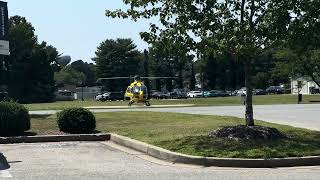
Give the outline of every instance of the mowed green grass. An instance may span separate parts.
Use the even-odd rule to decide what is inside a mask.
[[[151,100],[151,105],[163,105],[184,104],[193,104],[196,106],[211,106],[234,105],[241,105],[241,97],[237,96],[232,97],[207,98],[196,98],[173,100]],[[31,104],[25,104],[25,107],[31,110],[59,110],[74,107],[102,106],[127,106],[128,102],[124,101],[106,102],[101,102],[92,100],[90,101],[69,101],[49,103]],[[266,95],[264,96],[253,96],[253,104],[258,105],[283,104],[297,104],[297,95]],[[303,103],[310,103],[310,101],[320,101],[320,95],[303,95]]]
[[[173,113],[139,112],[113,112],[111,113],[96,113],[97,125],[97,130],[103,132],[114,133],[132,138],[164,148],[173,151],[191,155],[214,157],[243,158],[265,158],[286,157],[307,156],[320,155],[320,132],[303,129],[295,128],[289,126],[273,124],[260,121],[256,121],[258,125],[262,125],[276,128],[290,136],[290,139],[284,140],[280,140],[240,141],[207,137],[209,132],[224,126],[243,124],[244,120],[240,118],[216,116],[196,115]],[[47,117],[42,117],[32,118],[32,127],[31,132],[35,132],[39,135],[52,134],[60,134],[56,122],[55,115]]]

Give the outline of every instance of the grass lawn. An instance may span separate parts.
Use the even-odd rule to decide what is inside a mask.
[[[211,138],[207,136],[208,132],[223,126],[241,124],[245,121],[239,118],[216,116],[195,115],[170,113],[142,112],[114,112],[110,113],[96,113],[97,123],[97,130],[103,132],[110,132],[129,137],[173,151],[191,155],[215,157],[246,158],[259,158],[282,157],[305,156],[320,155],[320,132],[280,125],[257,121],[257,124],[266,126],[275,127],[290,136],[290,139],[286,140],[241,141],[220,139],[216,138]],[[32,127],[31,132],[35,132],[39,135],[60,133],[56,124],[55,115],[44,117],[41,116],[32,118]]]
[[[128,102],[118,101],[120,102],[100,102],[92,100],[93,101],[70,101],[49,103],[35,104],[24,104],[30,110],[58,110],[73,107],[77,107],[100,106],[127,106]],[[193,104],[197,106],[208,106],[231,105],[241,105],[241,97],[235,96],[233,97],[211,98],[186,99],[178,100],[151,100],[151,104],[156,105],[161,105],[166,104],[164,105],[179,104]],[[297,104],[297,95],[267,95],[265,96],[253,96],[253,103],[257,105],[282,104]],[[310,101],[320,101],[320,95],[303,95],[303,103],[310,103]]]

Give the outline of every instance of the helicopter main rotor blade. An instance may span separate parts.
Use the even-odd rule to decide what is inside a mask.
[[[140,77],[143,79],[152,79],[150,80],[155,79],[176,79],[179,77]]]
[[[98,80],[110,80],[123,79],[133,79],[133,77],[112,77],[110,78],[98,78]]]
[[[110,80],[125,79],[134,79],[134,77],[112,77],[108,78],[98,78],[98,81],[103,80]],[[176,79],[179,77],[141,77],[141,79]]]

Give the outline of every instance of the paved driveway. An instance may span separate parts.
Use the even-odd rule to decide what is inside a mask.
[[[290,125],[292,126],[306,128],[320,131],[320,104],[303,104],[297,105],[254,105],[254,118],[257,119],[275,123]],[[168,112],[187,113],[192,114],[215,115],[232,116],[244,118],[245,106],[211,106],[209,107],[190,107],[168,108],[140,108],[118,109],[96,109],[92,111],[99,112],[103,112],[126,111],[145,111]],[[57,111],[31,111],[30,114],[51,114]]]
[[[8,169],[3,169],[0,162],[0,178],[36,180],[39,179],[77,179],[82,179],[86,180],[91,179],[110,179],[137,180],[142,179],[151,180],[166,179],[164,180],[189,179],[238,179],[249,180],[253,179],[268,180],[278,179],[289,180],[299,180],[304,179],[316,180],[320,179],[320,166],[309,167],[261,169],[222,168],[214,167],[205,167],[181,165],[176,165],[153,159],[142,154],[131,150],[123,150],[123,148],[108,142],[73,142],[71,143],[50,143],[28,144],[6,145],[1,145],[0,150],[6,157],[11,167]]]
[[[320,131],[320,104],[298,104],[294,105],[258,105],[254,106],[254,118],[260,120],[269,122],[282,124],[311,129]],[[232,116],[244,118],[245,106],[212,106],[210,107],[192,107],[178,108],[150,109],[146,109],[150,111],[169,112],[187,113],[194,114],[215,115]]]

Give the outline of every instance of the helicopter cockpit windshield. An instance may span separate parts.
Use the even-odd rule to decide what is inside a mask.
[[[135,94],[140,94],[141,88],[140,86],[135,86],[132,88],[132,92]]]
[[[127,90],[131,91],[131,93],[138,95],[139,95],[141,91],[143,94],[143,95],[147,95],[147,87],[144,85],[140,86],[135,86],[130,89]]]

